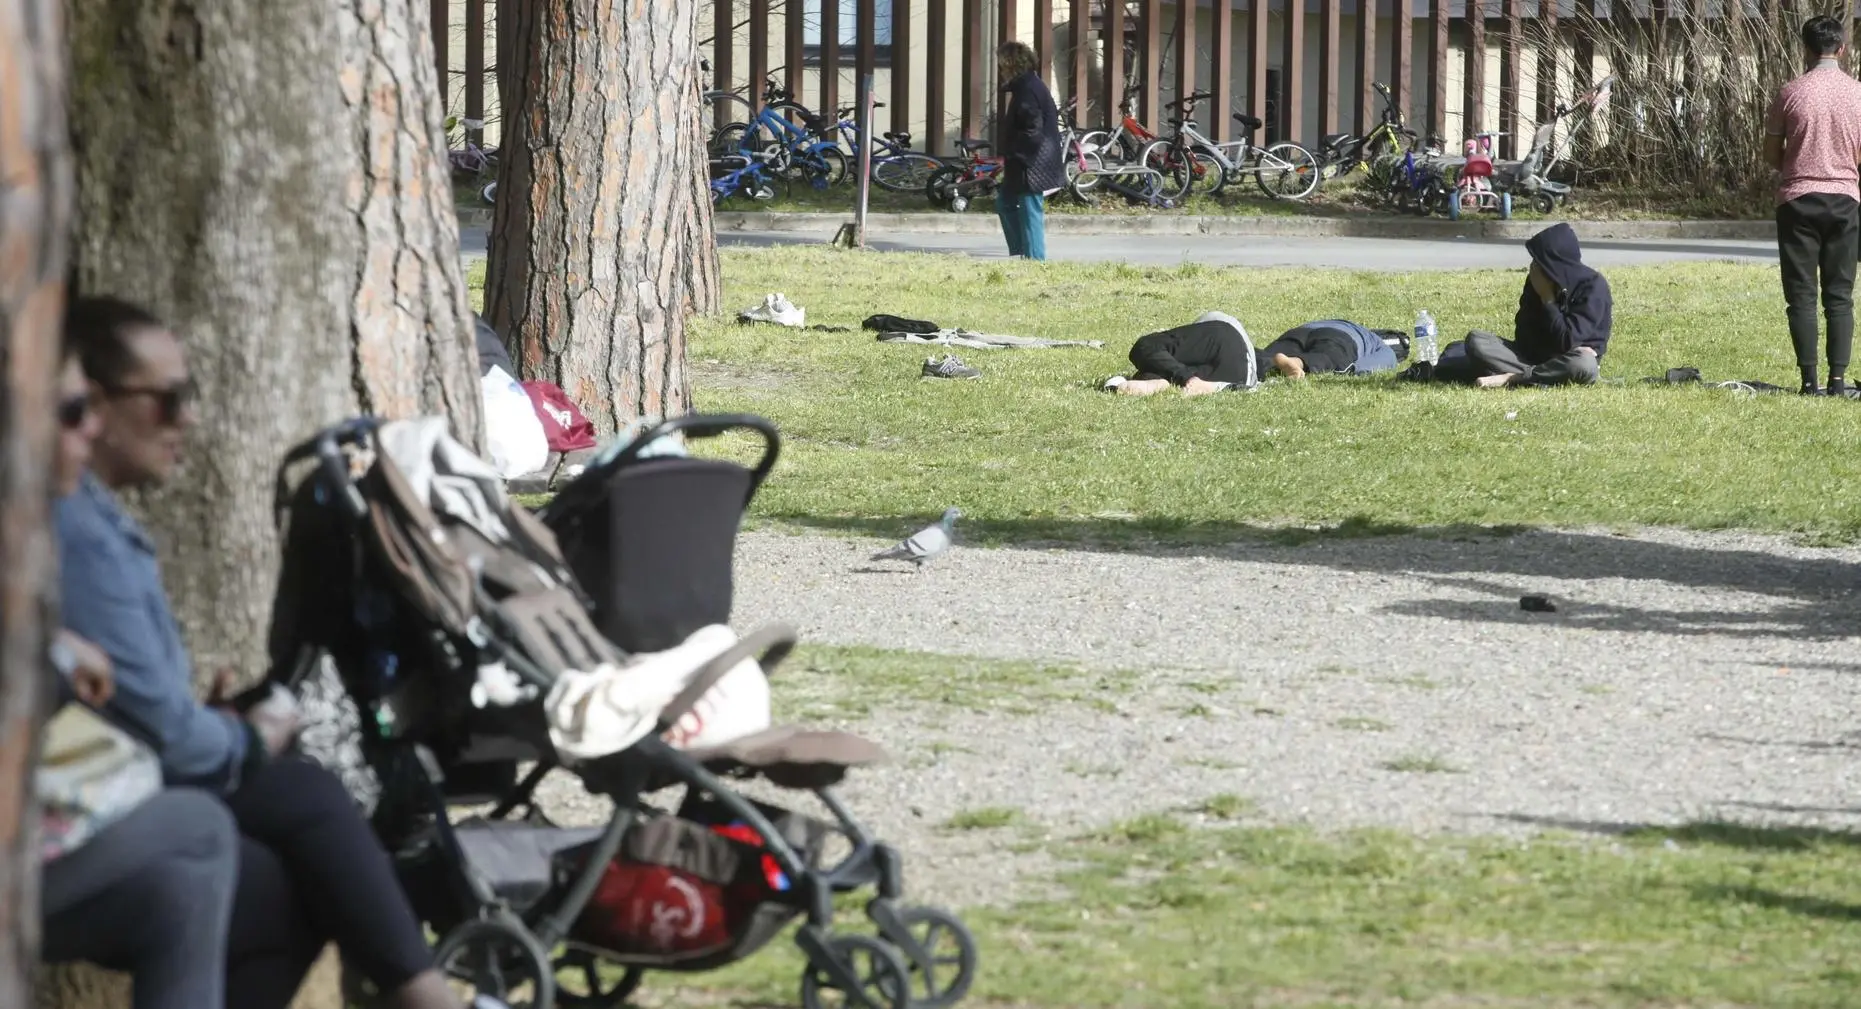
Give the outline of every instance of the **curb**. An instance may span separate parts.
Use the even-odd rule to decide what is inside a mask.
[[[1498,241],[1522,241],[1556,221],[1453,221],[1374,216],[1327,217],[1321,216],[1247,217],[1243,216],[1180,216],[1160,213],[1131,217],[1055,214],[1045,218],[1050,235],[1136,235],[1318,238],[1345,237],[1400,239],[1478,239]],[[1582,240],[1773,240],[1776,226],[1770,221],[1694,221],[1682,220],[1604,221],[1567,221]],[[869,213],[866,224],[871,233],[996,235],[1000,228],[992,213]],[[817,232],[826,240],[851,216],[843,213],[735,212],[715,214],[717,232]]]

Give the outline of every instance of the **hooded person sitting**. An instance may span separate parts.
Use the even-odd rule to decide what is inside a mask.
[[[1557,224],[1533,236],[1526,244],[1532,261],[1515,316],[1514,339],[1507,341],[1485,331],[1472,331],[1463,342],[1445,348],[1433,374],[1435,380],[1468,383],[1490,388],[1517,385],[1549,386],[1596,383],[1612,329],[1612,297],[1606,278],[1583,264],[1577,236],[1568,224]]]

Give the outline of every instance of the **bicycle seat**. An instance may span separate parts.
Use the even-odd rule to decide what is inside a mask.
[[[992,144],[986,140],[966,139],[962,139],[957,142],[958,149],[968,152],[974,152],[991,149]]]
[[[1258,117],[1243,113],[1238,112],[1233,114],[1232,118],[1248,130],[1255,130],[1260,128],[1265,122]]]
[[[886,132],[882,134],[885,139],[896,143],[903,146],[909,146],[912,139],[912,134],[908,132]]]
[[[1352,134],[1348,133],[1333,133],[1322,136],[1320,143],[1321,147],[1337,147],[1343,140],[1351,139]]]

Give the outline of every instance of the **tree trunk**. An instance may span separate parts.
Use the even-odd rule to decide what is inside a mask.
[[[0,395],[0,715],[0,1007],[28,1004],[39,937],[37,806],[32,799],[31,772],[36,762],[47,632],[53,620],[56,553],[48,527],[60,321],[63,303],[72,184],[65,118],[65,74],[60,58],[63,17],[59,0],[0,0],[0,360],[5,363]]]
[[[500,7],[498,68],[504,133],[486,287],[487,317],[511,345],[523,377],[549,380],[561,386],[605,434],[642,415],[670,416],[689,407],[684,324],[689,313],[715,311],[719,287],[702,131],[696,44],[697,0],[511,0]]]
[[[77,283],[84,292],[114,294],[147,303],[181,335],[202,390],[200,421],[174,484],[138,502],[160,544],[168,583],[200,673],[228,664],[250,678],[260,673],[278,558],[270,496],[281,452],[326,424],[363,412],[393,418],[443,412],[466,444],[482,444],[480,394],[444,144],[428,5],[411,0],[197,4],[191,0],[70,0],[73,73],[72,126],[78,168]]]

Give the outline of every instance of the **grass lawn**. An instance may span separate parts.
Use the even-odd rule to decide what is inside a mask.
[[[774,418],[787,437],[783,461],[755,505],[756,518],[827,528],[894,532],[901,516],[933,516],[948,504],[962,507],[971,540],[1237,537],[1273,527],[1343,524],[1351,532],[1452,524],[1665,525],[1786,531],[1845,542],[1861,530],[1861,504],[1849,490],[1860,466],[1861,404],[1782,395],[1741,398],[1723,390],[1643,385],[1639,379],[1687,364],[1711,379],[1759,379],[1794,388],[1794,372],[1774,270],[1720,263],[1611,270],[1617,321],[1601,387],[1559,390],[1420,387],[1381,379],[1322,378],[1299,387],[1275,380],[1255,394],[1135,400],[1094,391],[1093,382],[1125,369],[1131,340],[1217,307],[1237,315],[1261,341],[1306,320],[1343,316],[1377,327],[1408,328],[1417,308],[1435,312],[1445,340],[1472,327],[1509,329],[1523,273],[1506,271],[1388,275],[1348,272],[1007,262],[795,248],[724,253],[725,307],[732,311],[779,290],[807,309],[809,323],[851,326],[853,333],[794,331],[717,319],[697,323],[690,349],[695,399],[703,411],[753,411]],[[858,324],[875,311],[1024,336],[1104,340],[1105,348],[965,352],[985,377],[972,383],[920,379],[919,369],[930,348],[880,344]]]
[[[1856,1005],[1861,909],[1854,884],[1861,862],[1853,837],[1804,831],[1766,831],[1710,824],[1630,834],[1609,843],[1582,843],[1570,838],[1424,840],[1381,831],[1324,837],[1302,829],[1241,825],[1192,828],[1187,819],[1247,818],[1246,805],[1218,795],[1193,812],[1149,816],[1054,846],[1067,863],[1061,896],[963,916],[980,938],[981,966],[969,1006],[1229,1008],[1241,1006],[1637,1007],[1680,1006],[1842,1007]],[[793,1005],[801,958],[784,939],[753,959],[702,979],[649,974],[641,1000],[652,1005]],[[1011,811],[981,810],[947,826],[1013,838],[1020,821]],[[859,930],[857,911],[849,906],[842,927]]]

